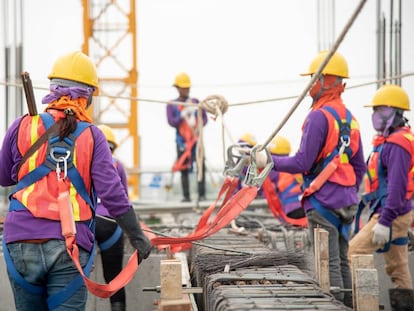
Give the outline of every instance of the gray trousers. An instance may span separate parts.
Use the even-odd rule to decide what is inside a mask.
[[[339,233],[338,229],[325,218],[315,210],[307,211],[308,227],[310,231],[311,243],[314,244],[314,228],[318,227],[327,230],[329,234],[329,272],[330,286],[348,289],[352,289],[352,278],[347,256],[348,252],[348,241]],[[347,291],[345,296],[344,293],[335,294],[336,299],[342,301],[347,305],[352,304],[352,294]]]

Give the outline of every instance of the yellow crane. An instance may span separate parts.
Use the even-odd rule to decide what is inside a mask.
[[[94,103],[91,114],[95,124],[105,123],[114,129],[119,145],[118,149],[121,153],[130,155],[125,165],[130,171],[138,172],[140,164],[140,143],[137,123],[138,117],[137,86],[138,77],[137,66],[137,52],[136,13],[135,0],[82,0],[83,12],[83,23],[84,41],[82,47],[82,51],[87,54],[95,61],[100,79],[100,94],[99,101]],[[128,181],[132,199],[139,197],[139,174],[129,174]]]

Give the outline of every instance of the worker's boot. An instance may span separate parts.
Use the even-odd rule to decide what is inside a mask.
[[[391,310],[394,311],[414,311],[414,290],[412,289],[394,288],[396,289],[390,289],[389,291]]]
[[[126,309],[126,307],[125,302],[118,301],[120,302],[115,302],[111,303],[111,311],[125,311]]]

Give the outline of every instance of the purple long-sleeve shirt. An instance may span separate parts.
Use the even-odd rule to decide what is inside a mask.
[[[302,137],[299,150],[294,156],[272,156],[274,164],[274,170],[292,173],[303,173],[310,171],[324,145],[328,131],[328,121],[323,113],[318,110],[313,110],[308,115],[304,125]],[[355,186],[346,187],[335,183],[327,182],[321,187],[319,191],[315,192],[314,196],[323,207],[330,209],[336,209],[353,205],[359,203],[358,190],[364,174],[366,170],[366,166],[363,153],[361,138],[360,139],[359,149],[354,156],[349,160],[354,169],[356,177],[356,182]],[[309,199],[304,199],[304,208],[306,212],[314,208]]]
[[[117,159],[113,159],[115,165],[114,165],[119,176],[124,189],[128,196],[128,188],[126,172],[124,167],[122,163],[118,160]],[[111,217],[111,215],[109,211],[102,203],[100,199],[98,199],[98,205],[96,210],[96,214],[101,216],[110,217]]]
[[[169,104],[171,105],[167,105],[166,111],[167,115],[167,120],[170,126],[178,128],[181,122],[185,121],[184,120],[181,116],[180,112],[177,105]],[[208,120],[206,111],[203,109],[202,111],[203,125],[207,125],[206,124]],[[198,99],[194,98],[190,98],[185,101],[189,103],[198,104],[199,103]],[[173,101],[175,102],[180,101],[180,99],[178,98]],[[196,110],[195,113],[197,112]]]
[[[106,206],[109,212],[112,217],[117,217],[126,213],[132,206],[123,187],[118,174],[112,162],[112,156],[105,137],[103,133],[96,127],[92,125],[91,127],[94,140],[94,144],[93,157],[91,167],[91,177],[93,186],[103,205]],[[60,222],[40,218],[36,218],[27,210],[7,212],[4,228],[4,238],[6,243],[10,243],[15,241],[31,239],[43,239],[47,238],[58,239],[64,239],[61,234],[61,227]],[[9,128],[5,135],[0,153],[0,185],[5,186],[11,186],[17,184],[17,169],[22,157],[17,148],[17,138],[18,128],[21,118],[18,118]],[[94,242],[94,236],[92,232],[85,223],[76,222],[76,233],[77,244],[87,250],[91,250]]]
[[[387,196],[385,202],[385,206],[380,206],[377,210],[380,214],[379,223],[386,226],[391,226],[392,222],[399,216],[403,215],[413,209],[411,201],[406,199],[406,192],[408,180],[408,173],[411,168],[411,156],[405,149],[398,145],[393,143],[385,143],[381,153],[381,160],[383,165],[387,170]]]

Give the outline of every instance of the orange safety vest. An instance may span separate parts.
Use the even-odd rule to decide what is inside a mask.
[[[333,114],[327,109],[333,109],[339,117],[342,123],[346,122],[346,117],[347,111],[345,106],[337,100],[328,103],[319,109],[325,116],[328,122],[328,131],[325,143],[316,160],[317,166],[324,167],[330,162],[325,160],[332,158],[333,152],[339,149],[340,146],[341,126]],[[349,135],[350,141],[350,145],[341,156],[338,166],[328,179],[328,181],[345,186],[351,186],[356,184],[356,176],[353,168],[349,161],[359,149],[360,137],[359,125],[356,119],[352,115],[350,122],[350,131]],[[320,172],[311,171],[304,174],[305,176],[311,174],[316,175]]]
[[[367,164],[367,172],[364,179],[366,194],[372,194],[380,188],[385,188],[380,190],[385,196],[386,192],[386,174],[380,160],[381,153],[384,143],[393,143],[399,145],[411,155],[411,168],[408,174],[408,182],[407,186],[406,199],[409,200],[413,197],[414,193],[414,135],[408,127],[403,127],[394,132],[388,137],[378,136],[374,137],[374,149],[369,158]]]
[[[24,188],[19,190],[12,195],[12,198],[18,201],[32,213],[36,217],[54,220],[60,220],[58,208],[58,202],[59,190],[57,186],[57,176],[56,171],[52,169],[47,175]],[[90,173],[94,146],[94,142],[91,130],[87,128],[76,138],[72,154],[73,164],[79,173],[82,180],[85,186],[87,194],[91,197],[91,187]],[[46,130],[44,123],[40,115],[34,116],[26,116],[22,120],[18,130],[18,141],[17,146],[21,155],[24,156],[28,150],[42,135]],[[70,186],[69,192],[75,221],[83,221],[92,219],[92,208],[79,193],[68,177]],[[45,163],[48,156],[48,142],[46,141],[22,164],[18,173],[18,179],[19,181],[40,166]],[[56,111],[51,111],[54,120],[56,121],[62,117],[62,112]]]

